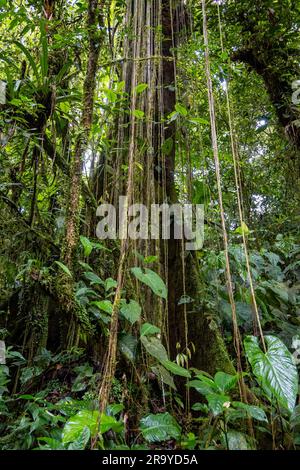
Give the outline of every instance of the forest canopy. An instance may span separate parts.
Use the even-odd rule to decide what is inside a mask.
[[[152,449],[179,450],[300,450],[299,364],[300,351],[300,2],[291,0],[0,0],[0,431],[0,450],[132,450]]]

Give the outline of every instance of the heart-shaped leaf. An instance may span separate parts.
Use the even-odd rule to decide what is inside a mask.
[[[144,438],[146,440],[149,442],[159,442],[168,440],[172,438],[177,440],[181,434],[181,428],[175,419],[170,414],[166,412],[167,413],[155,414],[157,415],[151,414],[141,419],[140,424],[140,428]]]
[[[158,274],[151,270],[147,268],[142,269],[138,267],[133,267],[135,268],[131,268],[131,272],[135,275],[135,277],[143,283],[150,287],[153,292],[160,297],[167,299],[167,288],[164,282]]]
[[[293,357],[287,348],[280,339],[270,335],[265,337],[268,348],[266,354],[262,351],[259,345],[258,338],[253,336],[247,336],[244,341],[245,349],[247,357],[251,365],[253,372],[266,394],[270,400],[276,398],[281,406],[293,411],[295,405],[298,389],[298,376],[297,369],[293,361]]]

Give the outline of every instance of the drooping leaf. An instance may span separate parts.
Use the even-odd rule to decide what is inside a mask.
[[[69,276],[72,277],[72,275],[69,269],[66,265],[61,262],[57,261],[54,262]]]
[[[161,330],[157,327],[156,326],[149,323],[144,323],[141,327],[140,335],[143,336],[151,335],[156,334],[160,334],[161,332]]]
[[[23,52],[27,59],[32,69],[37,80],[41,79],[40,78],[38,70],[35,59],[30,52],[22,43],[18,41],[14,41],[14,42],[19,49]]]
[[[102,280],[99,276],[92,272],[85,272],[84,275],[85,278],[90,281],[91,284],[105,285],[104,281],[102,281]]]
[[[192,376],[188,370],[169,360],[167,360],[162,363],[164,367],[175,375],[177,375],[189,378]]]
[[[123,334],[120,336],[119,343],[118,341],[119,348],[122,353],[129,361],[133,362],[135,361],[137,345],[138,343],[137,339],[133,335],[127,334]]]
[[[140,424],[140,429],[145,440],[149,442],[160,442],[165,441],[171,439],[179,439],[181,432],[181,428],[175,419],[170,414],[166,412],[167,413],[155,414],[157,415],[151,414],[141,419]]]
[[[176,387],[173,378],[169,372],[161,365],[159,363],[159,365],[151,367],[151,369],[159,379],[163,381],[166,385],[169,385],[172,389],[176,390]]]
[[[141,341],[146,350],[151,356],[156,358],[159,362],[164,363],[164,361],[168,361],[168,357],[167,352],[165,348],[159,339],[155,337],[151,337],[142,336]]]
[[[247,336],[244,341],[245,349],[247,357],[251,365],[253,373],[270,400],[276,398],[281,405],[293,412],[295,404],[298,390],[298,376],[297,369],[293,361],[293,357],[287,348],[280,339],[270,335],[265,337],[267,348],[266,354],[261,350],[257,337],[251,336]]]
[[[167,299],[167,288],[164,282],[158,274],[151,270],[145,267],[143,271],[140,267],[133,267],[135,268],[131,268],[131,271],[138,280],[150,287],[153,292],[160,297]]]
[[[251,405],[245,404],[247,403],[237,402],[233,402],[232,404],[234,408],[245,410],[252,418],[262,422],[268,422],[268,420],[265,411],[261,408],[257,406]]]

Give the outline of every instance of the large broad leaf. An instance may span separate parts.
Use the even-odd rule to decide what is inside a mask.
[[[164,282],[158,274],[151,270],[147,268],[142,269],[138,267],[133,267],[135,268],[131,268],[131,272],[135,275],[135,277],[143,283],[150,287],[153,292],[160,297],[167,299],[167,288]]]
[[[105,433],[111,429],[116,432],[121,432],[123,428],[123,423],[116,420],[113,416],[109,416],[102,414],[100,419],[100,414],[98,410],[89,410],[85,409],[80,411],[75,415],[70,418],[65,425],[62,434],[62,442],[67,443],[77,441],[81,437],[83,432],[85,428],[88,428],[92,437],[96,435],[98,431],[100,423],[100,432]]]
[[[81,435],[86,426],[89,430],[91,436],[95,436],[97,432],[99,416],[99,412],[96,410],[93,411],[89,410],[81,410],[75,415],[70,418],[65,425],[62,434],[62,442],[64,443],[73,442],[77,440]]]
[[[189,378],[191,377],[191,375],[189,371],[175,363],[169,360],[167,360],[162,363],[164,367],[175,375],[177,375]]]
[[[141,419],[140,424],[140,429],[143,435],[144,439],[150,442],[159,442],[171,439],[171,438],[178,439],[181,434],[181,428],[175,419],[170,414],[166,412],[167,413],[155,414],[157,415],[151,414]]]
[[[150,355],[154,357],[160,362],[163,364],[166,361],[168,361],[168,357],[166,349],[164,347],[161,342],[158,338],[154,337],[147,338],[146,336],[142,336],[141,341],[146,350]]]
[[[277,338],[273,336],[265,336],[268,349],[266,353],[262,351],[259,345],[258,338],[253,336],[247,336],[244,341],[245,349],[247,357],[250,363],[255,376],[270,400],[276,398],[281,406],[293,411],[296,400],[298,388],[298,376],[296,367],[293,361],[293,357],[285,345]]]
[[[141,307],[138,302],[134,300],[130,300],[127,304],[126,300],[122,300],[121,303],[120,311],[121,315],[125,318],[132,324],[133,324],[139,320],[141,315]]]

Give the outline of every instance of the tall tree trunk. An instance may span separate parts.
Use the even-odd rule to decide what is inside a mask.
[[[184,247],[181,240],[171,239],[168,244],[168,290],[169,294],[168,303],[169,342],[171,355],[173,360],[178,352],[177,347],[179,343],[184,352],[186,345],[192,352],[193,348],[191,342],[195,347],[195,351],[192,355],[190,365],[214,374],[215,370],[225,370],[233,373],[233,368],[220,333],[214,321],[208,319],[200,305],[201,294],[200,275],[198,262],[194,252],[183,251]],[[173,61],[169,59],[173,53],[172,33],[177,29],[175,22],[176,14],[175,8],[171,11],[169,0],[164,0],[162,10],[162,32],[163,36],[162,53],[165,58],[163,62],[163,90],[164,116],[167,117],[175,108],[176,101],[175,88],[175,69]],[[178,201],[174,182],[176,129],[174,121],[165,130],[165,139],[171,138],[174,143],[172,150],[166,159],[167,195],[169,201],[174,204]],[[188,304],[178,302],[184,295],[194,300]]]

